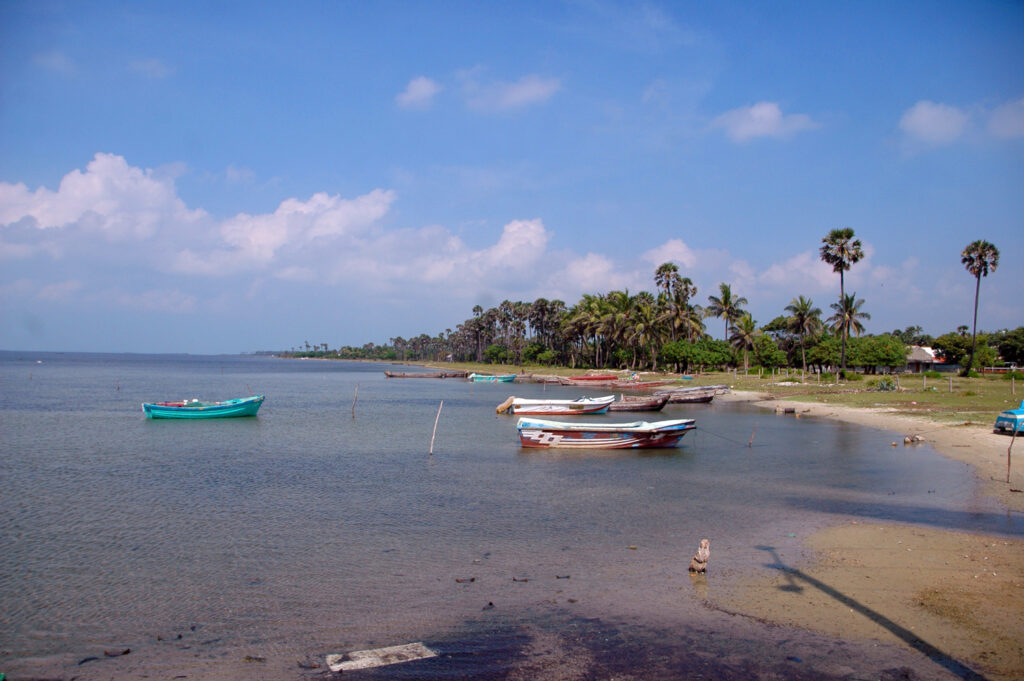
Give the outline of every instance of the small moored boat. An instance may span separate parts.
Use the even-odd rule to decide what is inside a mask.
[[[471,373],[466,377],[468,381],[477,382],[514,382],[517,374],[493,375]]]
[[[708,403],[712,401],[716,395],[728,392],[728,387],[725,385],[713,385],[711,386],[700,386],[685,388],[680,388],[654,392],[655,395],[667,394],[669,397],[669,403]]]
[[[594,423],[580,424],[529,418],[521,418],[516,425],[522,447],[597,449],[644,448],[666,448],[675,447],[686,433],[695,428],[694,419],[685,419],[650,422],[614,423]]]
[[[607,412],[610,406],[615,400],[614,396],[591,398],[583,397],[573,400],[519,398],[514,396],[509,398],[495,409],[498,414],[504,413],[526,415],[539,415],[558,416],[596,414],[601,414]]]
[[[609,411],[621,412],[660,411],[669,400],[669,396],[665,394],[660,395],[646,396],[623,396],[610,405]]]
[[[221,402],[204,402],[194,399],[177,402],[143,403],[142,410],[147,418],[158,419],[201,419],[255,416],[265,398],[263,394],[248,397],[233,399]]]
[[[995,421],[994,428],[994,432],[1005,432],[1009,430],[1010,434],[1020,433],[1024,433],[1024,401],[1023,399],[1018,409],[1006,410],[1000,413]]]
[[[466,378],[468,372],[464,371],[423,372],[394,372],[386,370],[384,372],[387,378],[431,378],[435,379],[454,378]]]

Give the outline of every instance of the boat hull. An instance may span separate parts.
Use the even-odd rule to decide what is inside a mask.
[[[265,399],[263,395],[254,396],[213,403],[192,402],[174,403],[142,403],[142,409],[146,417],[152,419],[180,419],[189,420],[223,418],[246,417],[256,416],[259,409]]]
[[[997,418],[994,425],[994,431],[999,432],[1008,432],[1012,434],[1019,433],[1024,433],[1024,404],[1022,404],[1022,408],[1014,410],[1008,410],[1000,413]]]
[[[588,426],[538,420],[520,419],[517,429],[522,447],[529,448],[611,449],[652,448],[675,448],[687,432],[696,428],[692,419],[648,423],[616,424],[596,424]]]
[[[650,397],[626,397],[612,403],[608,409],[612,412],[647,412],[660,411],[668,403],[669,397],[665,395]]]
[[[514,382],[517,374],[499,375],[488,375],[470,374],[467,377],[468,380],[474,382],[486,382],[490,383],[499,382]]]

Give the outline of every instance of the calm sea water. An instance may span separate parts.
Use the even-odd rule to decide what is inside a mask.
[[[795,563],[802,559],[800,539],[815,528],[851,519],[907,522],[950,529],[1022,535],[1022,520],[978,496],[970,471],[924,447],[890,447],[894,434],[820,420],[783,417],[744,405],[674,405],[652,418],[694,417],[699,428],[678,449],[646,452],[563,452],[520,449],[512,418],[493,411],[508,395],[576,397],[574,389],[529,384],[487,385],[454,380],[388,380],[381,365],[236,357],[0,353],[0,669],[11,678],[317,678],[327,653],[424,640],[442,653],[439,659],[362,673],[362,678],[605,678],[617,673],[652,679],[704,674],[722,678],[769,678],[785,666],[788,678],[829,678],[829,664],[840,658],[864,665],[881,653],[731,618],[704,607],[706,597],[766,571],[768,545]],[[257,393],[268,395],[258,418],[187,422],[146,420],[139,403],[184,398],[223,399]],[[700,538],[712,539],[712,572],[697,583],[685,571]],[[432,457],[428,454],[434,421],[443,400]],[[902,653],[889,651],[877,663],[881,669]],[[639,415],[610,415],[595,420],[631,420]]]

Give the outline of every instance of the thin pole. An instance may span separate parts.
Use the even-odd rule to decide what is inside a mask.
[[[356,384],[354,395],[354,399],[351,411],[353,420],[355,417],[355,410],[356,404],[358,400],[358,395],[359,383]]]
[[[1007,455],[1007,473],[1006,482],[1009,483],[1010,481],[1011,456],[1011,452],[1018,430],[1016,424],[1015,424],[1013,433],[1011,437],[1011,442],[1008,448]]]
[[[753,443],[756,432],[757,425],[755,422],[754,427],[748,444],[748,448],[752,448],[752,443]]]
[[[952,376],[950,376],[949,379],[949,392],[952,393],[953,391],[953,385]]]
[[[429,455],[430,454],[432,457],[434,445],[434,440],[436,435],[436,431],[441,411],[443,407],[443,399],[440,403],[439,408],[437,414],[435,418],[435,422],[431,439]]]

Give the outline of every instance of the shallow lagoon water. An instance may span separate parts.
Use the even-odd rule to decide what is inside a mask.
[[[893,434],[824,420],[779,416],[744,404],[672,405],[660,414],[586,417],[604,421],[694,417],[699,428],[673,450],[568,452],[520,449],[512,417],[493,413],[507,395],[577,397],[577,389],[529,384],[473,384],[458,380],[385,379],[382,365],[264,358],[0,353],[0,470],[5,492],[0,517],[0,666],[10,677],[149,678],[302,678],[321,674],[324,654],[424,639],[443,653],[437,660],[362,673],[368,678],[541,678],[605,678],[615,672],[656,679],[703,673],[718,678],[828,678],[837,660],[878,666],[920,664],[925,679],[931,662],[888,650],[872,663],[856,645],[770,627],[707,609],[704,597],[765,572],[770,546],[798,552],[800,538],[823,525],[854,520],[881,520],[1020,537],[1021,519],[979,496],[971,471],[924,446],[892,448]],[[258,418],[187,422],[145,420],[139,403],[182,398],[224,399],[254,393],[268,395]],[[712,571],[705,580],[686,575],[689,558],[702,536],[712,539]],[[435,416],[443,400],[432,457],[428,453]],[[131,649],[116,659],[103,653]]]

